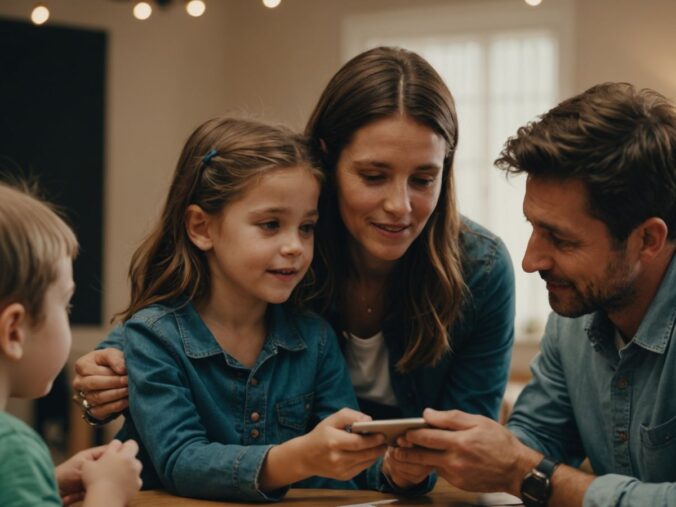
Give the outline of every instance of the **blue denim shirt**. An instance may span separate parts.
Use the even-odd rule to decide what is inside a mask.
[[[389,354],[389,366],[392,388],[398,403],[398,410],[394,411],[384,406],[359,399],[363,410],[377,419],[392,417],[419,417],[426,406],[441,410],[456,409],[497,419],[508,378],[514,335],[515,292],[513,266],[508,252],[503,242],[488,230],[462,216],[461,248],[463,276],[468,292],[460,317],[449,332],[450,351],[435,365],[420,368],[405,375],[397,371],[395,365],[403,356],[405,345],[401,332],[401,320],[410,316],[400,315],[388,320],[383,329]],[[334,328],[338,330],[338,314],[327,315]]]
[[[293,315],[282,306],[270,305],[268,335],[254,367],[248,368],[223,351],[192,305],[188,303],[177,306],[154,305],[138,312],[102,346],[123,343],[129,378],[130,408],[120,438],[137,438],[141,446],[139,457],[144,464],[143,479],[145,488],[163,487],[176,494],[201,498],[263,501],[280,499],[288,488],[263,493],[258,486],[258,478],[265,456],[273,445],[307,433],[320,420],[343,407],[357,408],[357,403],[348,373],[333,331],[325,321],[311,314]],[[327,487],[387,489],[379,462],[352,481],[343,482],[312,478],[296,485],[303,487]]]
[[[674,258],[636,334],[628,344],[618,352],[614,342],[614,327],[603,313],[597,313],[572,319],[552,314],[549,319],[539,354],[531,366],[533,378],[519,398],[508,426],[526,445],[576,466],[587,456],[597,477],[591,484],[584,497],[584,507],[609,506],[676,506],[676,355],[676,279],[676,258]]]

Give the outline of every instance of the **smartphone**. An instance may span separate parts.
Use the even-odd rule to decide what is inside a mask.
[[[375,434],[379,433],[383,434],[387,437],[388,445],[393,446],[397,446],[396,440],[400,436],[406,433],[406,431],[413,429],[426,428],[430,427],[423,418],[404,418],[400,419],[394,419],[378,420],[362,422],[356,422],[346,427],[347,431],[352,433],[367,434]]]

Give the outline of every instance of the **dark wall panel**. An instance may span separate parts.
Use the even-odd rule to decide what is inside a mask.
[[[61,207],[81,242],[81,253],[75,264],[75,280],[77,288],[73,301],[72,323],[98,325],[102,319],[101,281],[102,265],[104,146],[104,128],[106,37],[104,32],[51,26],[35,26],[28,23],[0,20],[0,171],[28,173],[37,177],[47,198]]]

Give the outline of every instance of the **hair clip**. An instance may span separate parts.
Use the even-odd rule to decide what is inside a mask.
[[[202,160],[203,165],[208,165],[213,158],[215,156],[219,153],[214,149],[210,149],[204,156]]]

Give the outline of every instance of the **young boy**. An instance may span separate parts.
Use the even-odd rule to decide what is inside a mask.
[[[141,485],[139,477],[141,465],[135,458],[138,448],[133,439],[124,443],[114,441],[107,445],[80,452],[54,470],[46,445],[31,428],[4,411],[9,397],[36,398],[48,393],[55,377],[65,364],[71,343],[68,315],[69,302],[73,292],[72,261],[78,251],[78,244],[73,232],[47,205],[16,189],[0,184],[0,505],[4,507],[67,505],[84,498],[84,506],[122,506],[127,504]]]

